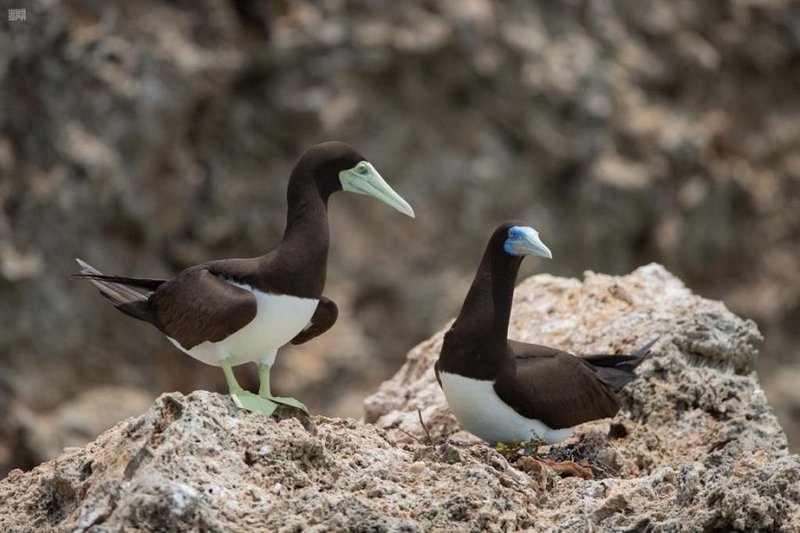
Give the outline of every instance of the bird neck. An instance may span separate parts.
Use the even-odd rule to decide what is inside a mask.
[[[318,296],[324,287],[329,246],[329,231],[327,215],[327,202],[329,194],[322,193],[312,175],[296,172],[291,176],[287,196],[288,209],[286,226],[282,242],[278,249],[278,257],[296,267],[291,276],[302,278],[305,286],[311,287],[311,292]]]
[[[305,247],[311,246],[327,253],[329,237],[326,202],[318,197],[311,196],[294,201],[290,201],[287,214],[287,220],[282,242],[287,245],[301,244]]]
[[[505,346],[507,342],[508,327],[513,299],[514,287],[522,258],[511,256],[490,243],[485,252],[461,310],[453,326],[454,332],[471,338],[476,344],[487,348]]]

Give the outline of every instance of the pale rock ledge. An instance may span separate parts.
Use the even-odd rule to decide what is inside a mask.
[[[660,334],[653,356],[640,367],[641,379],[625,388],[623,410],[613,419],[582,425],[571,440],[540,452],[552,458],[586,459],[594,468],[594,479],[562,478],[549,470],[527,473],[490,448],[459,431],[436,384],[432,369],[441,340],[441,332],[412,350],[400,371],[365,402],[367,422],[316,417],[303,422],[291,417],[278,421],[236,410],[228,397],[207,392],[162,395],[145,415],[123,421],[85,447],[66,449],[62,456],[25,473],[14,471],[0,483],[0,530],[127,531],[462,531],[466,530],[603,531],[636,530],[667,531],[800,531],[800,457],[788,454],[786,442],[752,370],[760,336],[754,324],[734,316],[722,304],[699,298],[659,265],[650,264],[622,278],[588,273],[584,281],[541,275],[526,279],[517,290],[510,336],[581,352],[630,351]],[[420,411],[435,443],[428,444],[416,410]]]

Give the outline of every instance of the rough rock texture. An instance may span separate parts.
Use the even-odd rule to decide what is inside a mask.
[[[143,390],[131,387],[99,387],[85,392],[45,414],[40,414],[19,408],[14,411],[13,416],[17,417],[13,425],[18,428],[12,443],[20,455],[24,455],[24,462],[34,465],[58,456],[65,447],[82,446],[123,419],[141,414],[151,406],[154,399],[153,395]]]
[[[800,152],[800,11],[795,0],[590,0],[563,2],[464,0],[189,1],[7,0],[2,6],[27,8],[27,22],[0,22],[0,417],[21,409],[47,415],[89,387],[122,385],[160,391],[225,388],[220,373],[182,355],[155,332],[112,311],[89,288],[67,282],[77,255],[108,271],[148,276],[169,275],[194,262],[222,257],[255,255],[274,245],[283,228],[285,176],[301,151],[315,141],[339,138],[356,144],[416,209],[419,219],[410,221],[374,201],[342,195],[331,200],[332,246],[328,290],[343,311],[338,325],[324,337],[279,358],[275,374],[284,390],[329,414],[358,413],[361,398],[396,369],[408,348],[456,312],[489,230],[499,220],[519,216],[538,228],[557,258],[547,266],[555,274],[576,275],[586,269],[620,274],[653,259],[665,264],[697,291],[727,301],[736,312],[757,319],[767,337],[762,368],[800,361]],[[21,428],[0,418],[0,470],[29,463],[8,445]],[[786,421],[800,418],[796,395],[780,403]]]
[[[514,336],[582,351],[628,350],[660,333],[653,356],[641,366],[642,378],[625,389],[625,407],[614,419],[584,425],[571,440],[539,451],[550,459],[586,460],[594,472],[594,479],[563,478],[527,457],[508,460],[494,449],[459,434],[434,383],[432,367],[441,334],[412,350],[404,367],[367,402],[368,415],[376,424],[314,416],[313,425],[291,417],[280,421],[236,410],[228,397],[206,392],[164,394],[145,415],[122,422],[85,447],[68,449],[61,457],[25,473],[16,470],[0,483],[0,530],[13,532],[46,529],[108,531],[514,531],[797,531],[800,526],[800,457],[787,453],[786,440],[752,371],[760,335],[752,322],[739,319],[719,303],[698,298],[659,265],[651,264],[621,278],[590,274],[582,281],[539,275],[524,281],[517,291],[512,327]],[[435,442],[427,443],[415,409],[419,407]]]

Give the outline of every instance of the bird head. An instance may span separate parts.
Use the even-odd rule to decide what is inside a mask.
[[[369,161],[348,144],[336,141],[332,141],[312,146],[307,150],[298,163],[298,167],[310,169],[316,180],[318,186],[325,197],[334,192],[341,190],[362,194],[374,197],[413,219],[415,215],[412,208],[383,178]]]
[[[538,231],[531,227],[512,223],[506,223],[497,230],[504,232],[503,249],[508,255],[520,257],[520,256],[533,255],[552,259],[552,254],[548,247],[541,241]]]

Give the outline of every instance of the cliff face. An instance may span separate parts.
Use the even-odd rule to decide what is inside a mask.
[[[742,531],[796,531],[800,526],[800,457],[787,453],[786,440],[765,399],[752,368],[760,336],[752,322],[739,319],[720,304],[697,297],[660,266],[652,264],[623,277],[588,274],[585,280],[532,276],[518,287],[512,322],[512,336],[581,351],[629,350],[660,334],[652,357],[641,366],[641,378],[624,389],[624,409],[613,419],[582,425],[571,440],[539,451],[546,458],[586,461],[594,478],[565,477],[526,458],[508,458],[459,431],[435,383],[431,367],[441,339],[440,333],[411,351],[403,368],[366,402],[369,423],[321,417],[276,420],[237,410],[227,397],[206,392],[164,394],[145,415],[122,422],[85,447],[67,449],[61,457],[27,472],[15,471],[0,484],[0,530],[21,531],[51,527],[72,531],[163,530],[252,530],[315,531],[348,529],[366,531],[492,530],[586,531],[593,527],[601,530]],[[419,408],[433,441],[429,443],[417,417]]]

